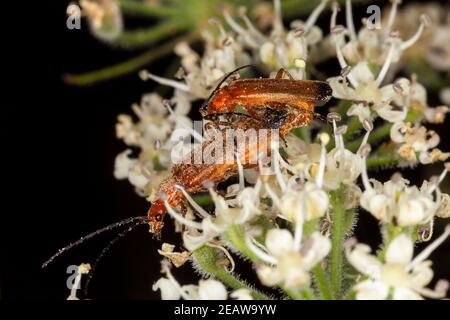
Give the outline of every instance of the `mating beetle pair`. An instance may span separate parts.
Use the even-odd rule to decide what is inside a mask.
[[[200,109],[202,116],[206,119],[235,128],[253,129],[272,128],[278,129],[281,137],[288,133],[291,129],[309,124],[314,118],[314,107],[325,104],[331,97],[331,89],[327,82],[307,80],[295,80],[286,69],[280,69],[273,79],[259,78],[236,80],[222,87],[225,81],[242,69],[249,66],[242,66],[226,75]],[[187,193],[196,193],[204,190],[204,181],[208,180],[217,184],[236,174],[238,170],[238,160],[231,163],[202,165],[194,164],[178,164],[173,167],[172,176],[163,182],[159,189],[160,194],[164,195],[153,202],[148,212],[148,219],[151,232],[158,236],[164,224],[163,220],[167,212],[165,201],[172,207],[184,212],[185,206],[185,198],[178,185],[182,185]],[[270,139],[269,135],[265,141],[260,142],[258,148],[248,148],[241,157],[240,161],[246,169],[255,165],[245,161],[264,147],[269,153],[270,148],[269,143]],[[220,116],[225,116],[229,121],[219,121]],[[235,111],[238,107],[245,111],[239,113]],[[201,147],[204,148],[209,141],[205,141]],[[238,120],[231,120],[234,115]]]

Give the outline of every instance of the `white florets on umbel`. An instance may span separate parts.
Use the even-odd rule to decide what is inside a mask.
[[[445,232],[414,258],[413,259],[414,242],[410,236],[404,233],[397,236],[388,244],[385,256],[383,263],[375,256],[370,254],[371,248],[364,244],[357,244],[354,246],[348,246],[346,250],[346,256],[351,265],[368,278],[356,284],[354,288],[356,292],[356,298],[362,300],[379,300],[391,298],[395,300],[413,300],[424,299],[421,297],[436,298],[444,298],[448,287],[448,282],[445,280],[438,281],[434,290],[430,289],[426,287],[433,278],[433,273],[430,260],[426,260],[429,256],[450,234],[450,225],[445,228]]]
[[[415,186],[410,186],[409,181],[403,178],[399,175],[394,175],[392,179],[382,184],[373,178],[369,180],[364,161],[364,169],[362,173],[362,179],[365,189],[361,197],[361,207],[368,211],[379,220],[384,223],[389,223],[403,227],[410,226],[423,225],[431,222],[441,204],[441,198],[438,193],[434,199],[432,193],[437,190],[439,183],[443,180],[447,173],[446,167],[437,182],[429,188],[425,187],[420,189]]]
[[[450,153],[445,153],[436,147],[440,141],[439,135],[434,131],[426,129],[423,125],[400,122],[396,122],[391,128],[390,135],[392,141],[398,144],[397,152],[401,158],[410,163],[415,163],[419,162],[425,164],[433,163],[437,161],[445,161],[450,157]]]
[[[308,53],[309,47],[318,43],[322,38],[322,31],[315,24],[319,16],[326,6],[328,0],[322,0],[319,5],[315,8],[306,21],[302,21],[296,20],[291,23],[291,30],[285,30],[282,21],[280,0],[274,0],[274,5],[275,17],[273,21],[272,31],[268,37],[254,27],[242,8],[239,13],[246,27],[242,27],[232,16],[228,11],[224,11],[224,18],[228,24],[238,36],[237,40],[256,54],[255,60],[260,60],[273,71],[277,71],[280,68],[286,68],[297,79],[302,79],[304,76],[304,70],[305,66],[304,62],[308,60]]]
[[[309,285],[310,279],[309,271],[327,256],[331,247],[331,241],[326,237],[317,232],[315,232],[301,241],[301,233],[292,236],[291,232],[285,229],[272,229],[268,231],[266,238],[265,246],[256,242],[253,238],[247,237],[247,245],[263,263],[257,268],[257,273],[262,283],[268,286],[283,285],[288,288],[298,288],[304,285]]]
[[[402,40],[396,31],[392,29],[396,17],[399,0],[392,1],[392,7],[386,24],[384,28],[379,28],[371,24],[369,24],[367,20],[363,20],[363,26],[357,34],[354,25],[351,4],[351,0],[346,0],[346,27],[350,40],[347,44],[342,36],[340,48],[342,57],[355,64],[359,61],[365,60],[377,66],[383,66],[398,62],[403,52],[409,48],[418,41],[422,34],[424,29],[430,25],[430,18],[423,14],[418,21],[419,26],[415,34],[410,38],[406,40]],[[336,19],[338,8],[336,4],[333,8],[333,13],[331,22],[332,26],[336,25]]]
[[[226,300],[228,297],[228,292],[225,286],[220,282],[213,279],[199,280],[197,285],[190,284],[188,285],[182,285],[178,282],[170,271],[170,267],[167,261],[162,261],[162,273],[166,275],[155,282],[152,287],[153,291],[160,290],[162,300],[178,300],[182,298],[185,300]],[[238,299],[253,299],[247,289],[239,289],[230,293],[230,297]]]
[[[410,94],[408,79],[399,79],[394,83],[395,87],[392,91],[392,85],[381,86],[388,74],[392,65],[400,59],[402,52],[414,44],[419,38],[425,27],[429,25],[429,17],[421,16],[418,32],[411,38],[403,42],[397,32],[391,32],[397,9],[398,2],[393,0],[393,6],[388,21],[387,26],[384,30],[370,29],[365,25],[356,36],[352,14],[351,1],[346,0],[346,8],[347,28],[336,24],[338,6],[334,3],[330,26],[330,32],[335,44],[336,54],[339,63],[343,71],[340,76],[328,79],[333,91],[333,97],[355,101],[346,115],[358,117],[360,121],[373,118],[372,111],[385,120],[393,123],[403,121],[406,117],[410,101],[404,98]],[[379,70],[376,74],[370,69],[369,65],[379,65]],[[434,120],[432,111],[428,111],[427,119]],[[350,41],[346,43],[345,36],[350,36]],[[350,68],[348,61],[352,64]]]

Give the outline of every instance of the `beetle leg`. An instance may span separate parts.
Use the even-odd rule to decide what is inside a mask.
[[[280,68],[277,73],[275,77],[275,79],[284,79],[282,78],[286,75],[290,80],[295,80],[292,76],[286,69],[282,68]]]

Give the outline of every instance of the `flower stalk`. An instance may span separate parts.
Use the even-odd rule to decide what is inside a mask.
[[[319,263],[313,270],[315,278],[315,282],[320,294],[320,298],[324,300],[331,300],[333,297],[331,290],[331,284],[327,274],[325,272],[323,268]]]
[[[174,46],[181,41],[186,41],[190,43],[195,41],[199,38],[198,34],[192,34],[188,36],[183,36],[161,45],[126,61],[115,65],[106,67],[98,70],[77,74],[64,74],[64,81],[71,85],[80,86],[84,86],[108,80],[132,73],[138,70],[144,66],[172,52]]]
[[[330,193],[330,202],[332,209],[332,216],[331,237],[332,245],[330,261],[330,276],[333,298],[339,300],[342,296],[342,282],[343,260],[343,243],[345,235],[345,207],[346,187],[341,185],[341,187],[337,190]]]
[[[215,278],[219,280],[231,288],[236,290],[239,289],[246,289],[250,291],[252,296],[257,300],[270,300],[269,296],[266,295],[261,292],[250,287],[242,280],[237,276],[233,273],[228,271],[222,266],[218,266],[217,262],[219,258],[219,250],[212,247],[206,246],[202,246],[194,251],[194,257],[196,261],[203,270]]]

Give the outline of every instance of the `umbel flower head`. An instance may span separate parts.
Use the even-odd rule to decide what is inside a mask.
[[[132,107],[137,120],[128,115],[119,115],[116,132],[128,147],[116,157],[114,174],[119,179],[128,179],[138,192],[149,200],[160,199],[180,234],[179,253],[173,245],[166,245],[158,252],[163,256],[162,277],[154,283],[153,290],[160,292],[163,299],[259,299],[280,298],[303,299],[404,299],[445,298],[448,284],[444,279],[433,289],[428,288],[433,276],[429,254],[446,240],[450,232],[449,227],[433,241],[433,229],[450,215],[450,196],[443,191],[448,164],[439,177],[433,177],[417,186],[408,180],[403,168],[445,162],[450,154],[438,148],[440,140],[439,133],[428,128],[429,123],[442,124],[448,111],[447,106],[431,107],[427,101],[428,93],[419,76],[401,77],[398,65],[431,23],[426,15],[416,20],[417,31],[407,38],[394,29],[400,1],[393,1],[385,23],[375,27],[365,20],[359,32],[354,26],[351,1],[345,1],[346,26],[337,24],[338,8],[336,2],[322,0],[305,20],[296,20],[287,28],[283,22],[281,1],[273,0],[273,22],[268,31],[259,30],[243,8],[236,11],[224,10],[222,19],[214,18],[209,28],[201,29],[205,47],[201,55],[186,42],[179,42],[174,51],[181,59],[181,68],[173,80],[142,70],[141,77],[173,88],[173,97],[165,99],[154,93],[145,95],[140,104]],[[238,182],[218,189],[209,179],[204,179],[202,201],[189,191],[189,183],[177,169],[173,174],[177,176],[170,192],[177,192],[188,205],[183,210],[172,202],[168,193],[159,193],[159,183],[172,174],[175,160],[171,157],[172,149],[192,150],[212,137],[195,131],[188,116],[193,101],[207,99],[226,74],[247,63],[254,64],[259,71],[273,78],[279,68],[285,68],[296,81],[322,74],[331,87],[334,98],[326,121],[316,121],[283,135],[281,140],[267,145],[268,152],[259,154],[253,167],[244,169],[238,149],[232,151]],[[383,237],[379,252],[373,255],[368,245],[355,242],[353,236],[359,218],[376,219]],[[176,280],[172,265],[178,268],[194,267],[201,277],[185,285]],[[205,120],[205,128],[222,131],[232,118],[229,114]],[[234,269],[239,262],[257,275],[258,283],[247,283]],[[322,70],[318,52],[337,65],[338,73]],[[377,173],[387,168],[400,171],[381,183]],[[316,25],[319,15],[331,18],[329,31]],[[418,255],[413,255],[414,243],[432,241]],[[279,290],[276,297],[265,292],[268,287]],[[202,170],[209,170],[215,166],[202,164]],[[354,269],[344,268],[347,261]],[[232,79],[228,79],[222,86],[227,86]]]
[[[413,258],[413,251],[414,243],[410,236],[403,233],[395,237],[387,246],[384,263],[379,260],[376,256],[370,255],[370,247],[363,244],[357,244],[352,248],[349,247],[346,252],[348,261],[360,272],[369,278],[362,281],[355,285],[356,299],[362,299],[379,300],[386,299],[391,295],[392,299],[397,300],[417,300],[423,297],[434,298],[444,298],[448,287],[448,281],[444,280],[440,280],[436,285],[434,291],[425,287],[432,281],[433,273],[430,260],[426,260],[433,250],[449,236],[450,232],[450,225],[448,225],[443,234],[421,252],[420,254]]]

